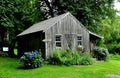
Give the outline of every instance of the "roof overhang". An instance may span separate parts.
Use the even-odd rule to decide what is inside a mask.
[[[89,30],[89,34],[99,39],[103,39],[104,37],[97,34],[90,31]]]

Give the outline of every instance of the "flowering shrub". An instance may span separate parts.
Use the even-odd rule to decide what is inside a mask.
[[[93,55],[96,59],[97,57],[97,60],[104,60],[105,61],[106,60],[108,55],[109,55],[108,49],[99,47],[96,47],[93,51]]]
[[[23,62],[23,63],[26,68],[35,68],[39,67],[42,63],[43,60],[40,53],[37,52],[39,51],[33,51],[31,52],[25,52],[23,56],[20,58],[21,62]]]

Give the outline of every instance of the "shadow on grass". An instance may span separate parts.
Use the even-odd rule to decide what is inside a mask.
[[[42,66],[38,67],[32,67],[34,68],[30,67],[21,66],[17,67],[17,69],[26,70],[30,70],[38,68],[40,68]]]
[[[31,68],[27,68],[23,66],[18,66],[20,67],[16,67],[18,68],[16,69],[27,70]]]

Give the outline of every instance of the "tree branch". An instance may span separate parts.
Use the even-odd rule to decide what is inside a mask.
[[[49,1],[48,0],[44,0],[49,9],[49,14],[50,12],[51,17],[54,17],[54,14],[52,6],[51,6]]]

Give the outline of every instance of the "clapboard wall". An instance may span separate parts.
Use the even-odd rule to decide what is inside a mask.
[[[77,43],[77,35],[81,35],[82,37],[82,44],[83,48],[87,51],[90,51],[89,42],[90,42],[89,39],[89,34],[87,29],[75,18],[70,14],[68,15],[67,15],[60,20],[53,26],[44,31],[45,33],[45,38],[46,40],[50,40],[51,41],[47,41],[45,42],[46,46],[45,45],[46,49],[46,57],[52,56],[53,55],[53,51],[56,47],[55,42],[55,35],[57,35],[57,34],[62,36],[62,47],[60,48],[64,49],[68,48],[68,46],[69,42],[68,42],[71,37],[72,49],[72,50],[76,50],[77,46],[78,46]]]
[[[55,48],[57,48],[56,45],[56,35],[61,35],[61,47],[59,47],[61,49],[65,49],[69,48],[73,50],[77,50],[76,49],[78,46],[77,36],[80,35],[82,39],[82,47],[83,47],[85,51],[92,51],[92,49],[96,46],[95,43],[96,39],[101,39],[101,37],[96,34],[91,32],[84,27],[72,14],[68,12],[68,13],[63,14],[56,17],[45,20],[35,24],[21,33],[17,36],[18,40],[18,51],[19,51],[18,53],[20,57],[24,52],[29,51],[31,51],[41,49],[43,57],[47,58],[51,56],[53,56],[53,52]]]

